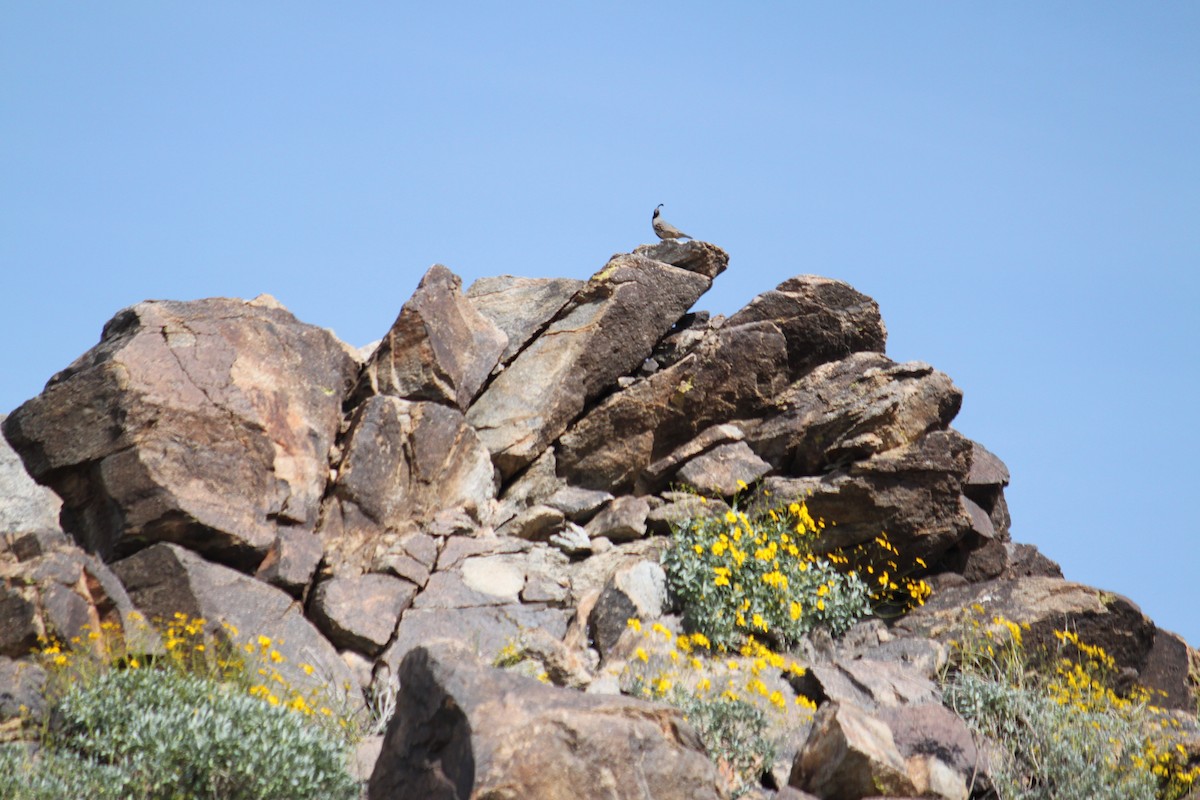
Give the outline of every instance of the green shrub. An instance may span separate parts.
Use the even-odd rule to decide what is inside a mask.
[[[732,510],[721,519],[702,519],[674,527],[672,547],[663,558],[671,590],[681,603],[687,629],[702,633],[719,649],[737,649],[749,635],[767,639],[784,648],[793,644],[819,625],[837,636],[871,611],[870,589],[858,573],[834,562],[838,555],[818,556],[813,550],[823,523],[813,520],[803,504],[793,503],[785,509],[774,509],[752,520],[743,513]]]
[[[48,740],[55,749],[119,771],[130,797],[247,800],[254,798],[356,798],[358,788],[347,772],[343,743],[304,721],[303,716],[266,703],[209,679],[167,670],[129,669],[109,671],[88,684],[72,687],[56,706],[57,727]]]
[[[0,796],[6,800],[65,800],[69,798],[86,798],[90,800],[126,800],[133,796],[128,776],[121,768],[101,764],[68,751],[45,749],[31,755],[22,744],[0,745]]]
[[[676,687],[663,699],[680,709],[700,737],[710,757],[730,780],[732,798],[738,798],[761,784],[761,775],[773,765],[776,754],[776,746],[770,730],[772,721],[764,710],[742,699],[731,699],[726,696],[709,696],[690,693]]]
[[[1020,626],[996,616],[990,626],[979,624],[978,609],[965,620],[963,637],[956,642],[953,666],[943,677],[945,703],[967,721],[976,733],[998,744],[989,773],[1000,797],[1006,800],[1172,800],[1184,796],[1200,774],[1200,769],[1189,770],[1169,713],[1152,705],[1148,691],[1136,688],[1123,696],[1112,689],[1117,665],[1101,648],[1081,642],[1072,631],[1058,631],[1060,650],[1055,654],[1027,654],[1022,644]]]

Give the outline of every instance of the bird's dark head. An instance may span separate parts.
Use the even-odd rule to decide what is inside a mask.
[[[652,217],[657,219],[660,215],[660,209],[665,204],[660,204],[655,207]]]

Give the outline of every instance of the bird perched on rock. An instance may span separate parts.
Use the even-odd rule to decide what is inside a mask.
[[[665,204],[660,204],[653,210],[652,221],[653,230],[660,240],[686,239],[692,239],[693,237],[681,231],[661,218],[660,209]]]

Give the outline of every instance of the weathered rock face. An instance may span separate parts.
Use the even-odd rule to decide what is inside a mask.
[[[431,402],[412,402],[392,397],[371,397],[355,411],[320,527],[331,569],[341,574],[364,570],[376,551],[376,545],[386,533],[411,532],[444,509],[463,508],[478,519],[481,508],[486,508],[496,491],[495,472],[489,455],[458,409]]]
[[[505,797],[573,800],[612,799],[698,800],[722,797],[715,768],[705,756],[699,741],[678,710],[617,696],[601,697],[543,685],[530,679],[474,665],[470,652],[462,647],[432,646],[413,650],[402,663],[400,706],[406,711],[393,720],[368,787],[372,800],[479,800]]]
[[[825,800],[859,800],[869,796],[892,797],[912,797],[918,792],[908,774],[907,765],[898,750],[891,732],[887,725],[853,706],[830,702],[822,707],[818,713],[807,743],[796,759],[789,782],[793,786],[813,793]]]
[[[550,325],[497,376],[468,412],[468,419],[492,453],[494,461],[506,478],[533,461],[586,407],[587,403],[615,382],[618,377],[634,370],[650,353],[655,343],[710,286],[710,278],[638,256],[616,256],[581,289]]]
[[[461,294],[461,280],[444,266],[436,265],[425,274],[413,296],[405,305],[391,329],[367,362],[354,393],[355,403],[374,395],[388,395],[411,400],[445,403],[465,411],[478,392],[509,343],[506,334],[485,317]]]
[[[355,364],[328,331],[300,323],[270,298],[253,302],[219,299],[190,302],[144,302],[121,312],[105,326],[101,343],[51,380],[42,394],[24,404],[4,422],[4,432],[36,479],[63,497],[62,526],[84,545],[107,558],[126,554],[155,541],[176,542],[240,568],[254,568],[282,528],[313,529],[327,478],[328,451],[339,426],[342,399],[353,376]]]
[[[732,327],[728,324],[714,332],[691,353],[677,363],[609,397],[569,429],[559,444],[558,473],[575,485],[615,492],[646,491],[638,482],[647,468],[713,425],[755,415],[767,407],[787,380],[778,367],[786,358],[786,341],[774,323],[762,322]]]
[[[533,279],[510,276],[499,276],[476,280],[467,290],[466,297],[479,312],[507,335],[508,343],[500,357],[500,363],[506,364],[519,352],[556,316],[578,291],[586,285],[586,281],[570,279]]]
[[[947,376],[922,363],[897,364],[879,353],[858,353],[838,361],[818,366],[790,387],[778,399],[784,410],[767,418],[749,434],[748,440],[757,453],[772,463],[797,475],[818,475],[843,465],[910,444],[928,432],[945,429],[960,409],[962,395]]]

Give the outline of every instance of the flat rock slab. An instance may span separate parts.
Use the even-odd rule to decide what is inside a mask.
[[[905,761],[898,750],[891,731],[886,724],[853,705],[831,702],[822,706],[814,719],[808,740],[795,760],[789,784],[828,800],[860,800],[868,796],[909,797],[919,794],[909,776]]]
[[[528,344],[562,309],[587,282],[575,279],[554,278],[533,279],[505,275],[478,279],[467,290],[466,297],[479,312],[507,335],[508,343],[500,357],[501,364],[505,364]]]
[[[377,655],[390,641],[402,612],[410,605],[418,589],[416,585],[396,577],[380,574],[367,574],[350,578],[336,578],[317,584],[310,602],[313,620],[334,645],[369,655]]]
[[[221,298],[187,302],[147,301],[121,311],[105,326],[100,343],[51,379],[44,391],[5,419],[3,431],[33,476],[63,497],[62,525],[88,549],[107,558],[118,558],[159,540],[179,543],[246,571],[255,569],[282,526],[313,530],[328,477],[328,455],[341,420],[342,402],[358,366],[329,331],[299,322],[269,297],[250,302]]]
[[[634,371],[651,352],[654,345],[711,285],[709,278],[639,256],[619,254],[578,291],[556,318],[496,377],[466,414],[506,479],[537,458],[600,393],[615,384],[618,377]]]
[[[600,696],[549,686],[528,678],[478,665],[467,648],[449,643],[417,648],[403,660],[397,710],[369,783],[368,797],[374,800],[478,800],[489,798],[536,798],[540,800],[715,800],[724,797],[715,766],[708,760],[694,731],[676,709],[621,696]]]
[[[270,646],[284,657],[284,661],[271,664],[290,686],[302,692],[314,690],[327,694],[332,702],[345,703],[351,711],[361,707],[362,699],[357,694],[355,678],[335,649],[305,617],[300,603],[283,591],[226,567],[206,561],[196,554],[175,545],[159,543],[111,566],[125,586],[133,603],[149,621],[172,620],[176,613],[207,620],[214,635],[229,639],[229,634],[220,623],[231,623],[239,632],[236,643],[255,642],[260,635],[270,638]]]

